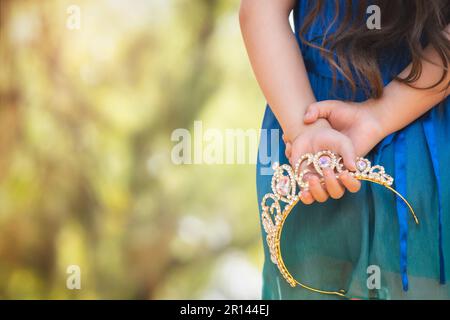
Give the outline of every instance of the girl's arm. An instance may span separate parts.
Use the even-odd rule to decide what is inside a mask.
[[[282,128],[286,141],[290,141],[289,158],[291,164],[296,163],[300,156],[306,153],[329,149],[340,154],[346,167],[353,169],[355,165],[355,151],[349,138],[333,129],[325,119],[309,125],[304,124],[303,119],[304,112],[308,106],[316,101],[307,74],[302,55],[289,23],[289,16],[297,1],[293,0],[241,0],[240,21],[243,37],[254,72],[261,88],[271,108]],[[358,191],[361,184],[347,173],[343,173],[340,180],[343,186],[338,182],[334,174],[328,173],[325,177],[325,186],[322,186],[318,177],[314,175],[307,178],[310,183],[309,191],[303,191],[299,198],[307,205],[315,201],[325,202],[329,196],[337,199],[343,196],[345,188],[352,192]]]
[[[240,23],[244,40],[255,75],[264,95],[280,124],[287,139],[291,141],[299,135],[304,129],[303,117],[305,109],[312,103],[316,101],[310,85],[302,55],[289,23],[289,15],[295,6],[296,0],[241,0]]]
[[[383,135],[386,136],[403,128],[418,118],[447,97],[450,92],[448,86],[450,82],[450,69],[446,77],[442,83],[435,88],[426,90],[416,89],[397,81],[393,81],[385,87],[383,96],[377,101],[373,101],[372,111],[381,125]],[[419,88],[425,88],[434,84],[441,78],[443,70],[442,61],[437,51],[431,47],[425,49],[425,58],[422,62],[423,69],[420,77],[413,85]],[[410,66],[399,75],[402,78],[409,74]],[[447,29],[447,35],[450,42],[450,25]]]
[[[318,119],[327,119],[333,128],[349,136],[355,147],[357,155],[364,156],[385,137],[392,133],[402,129],[428,111],[449,96],[450,71],[443,82],[435,88],[429,89],[417,89],[395,80],[390,83],[385,87],[382,97],[376,100],[371,99],[361,103],[337,101],[325,101],[314,103],[308,107],[304,120],[308,124],[313,123]],[[424,53],[425,58],[422,62],[422,72],[420,78],[412,85],[418,88],[425,88],[434,84],[441,78],[444,67],[441,59],[435,49],[427,46]],[[410,65],[398,76],[403,77],[409,73]],[[450,24],[445,31],[450,42]]]

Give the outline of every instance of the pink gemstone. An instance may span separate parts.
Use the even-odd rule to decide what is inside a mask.
[[[367,163],[365,161],[361,160],[357,161],[356,165],[358,170],[360,171],[364,171],[367,167]]]
[[[289,194],[291,186],[289,177],[285,176],[282,176],[277,183],[276,188],[277,192],[283,196],[287,196]]]
[[[318,159],[319,165],[321,168],[326,168],[331,166],[331,158],[329,156],[323,155],[325,156],[322,156]]]

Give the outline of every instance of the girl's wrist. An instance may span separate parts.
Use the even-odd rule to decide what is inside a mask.
[[[370,132],[371,141],[369,142],[374,145],[374,146],[390,134],[392,133],[388,125],[390,124],[386,118],[384,107],[381,99],[370,99],[360,104],[362,105],[357,109],[361,111],[357,121],[362,121],[362,125]]]

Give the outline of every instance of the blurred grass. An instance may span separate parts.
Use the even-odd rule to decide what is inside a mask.
[[[0,299],[53,298],[144,298],[259,298],[262,255],[253,165],[175,165],[170,161],[171,133],[176,128],[192,128],[194,120],[201,120],[206,128],[258,128],[262,113],[263,102],[251,73],[240,36],[237,18],[238,0],[142,0],[129,2],[116,0],[79,1],[20,1],[2,0],[0,18],[0,99]],[[80,265],[82,273],[82,290],[66,289],[66,267],[72,264]],[[73,3],[81,8],[81,30],[70,30],[66,27],[67,9]]]

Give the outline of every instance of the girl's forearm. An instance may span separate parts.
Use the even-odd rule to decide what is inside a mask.
[[[281,126],[287,139],[291,140],[300,134],[305,127],[303,120],[304,110],[312,103],[316,101],[310,85],[303,59],[294,34],[291,29],[289,22],[289,15],[295,4],[296,0],[242,0],[240,15],[241,30],[248,53],[256,78],[270,106]]]
[[[379,100],[368,102],[373,105],[372,110],[382,127],[382,133],[386,136],[403,128],[415,120],[445,99],[450,93],[448,87],[450,80],[450,71],[443,82],[435,88],[429,89],[416,89],[395,80],[385,87],[383,95]],[[425,88],[434,84],[442,77],[443,71],[443,67],[441,59],[436,50],[432,46],[425,49],[425,59],[422,61],[423,65],[422,73],[419,79],[413,85],[419,88]],[[401,79],[409,73],[410,66],[400,74]]]

